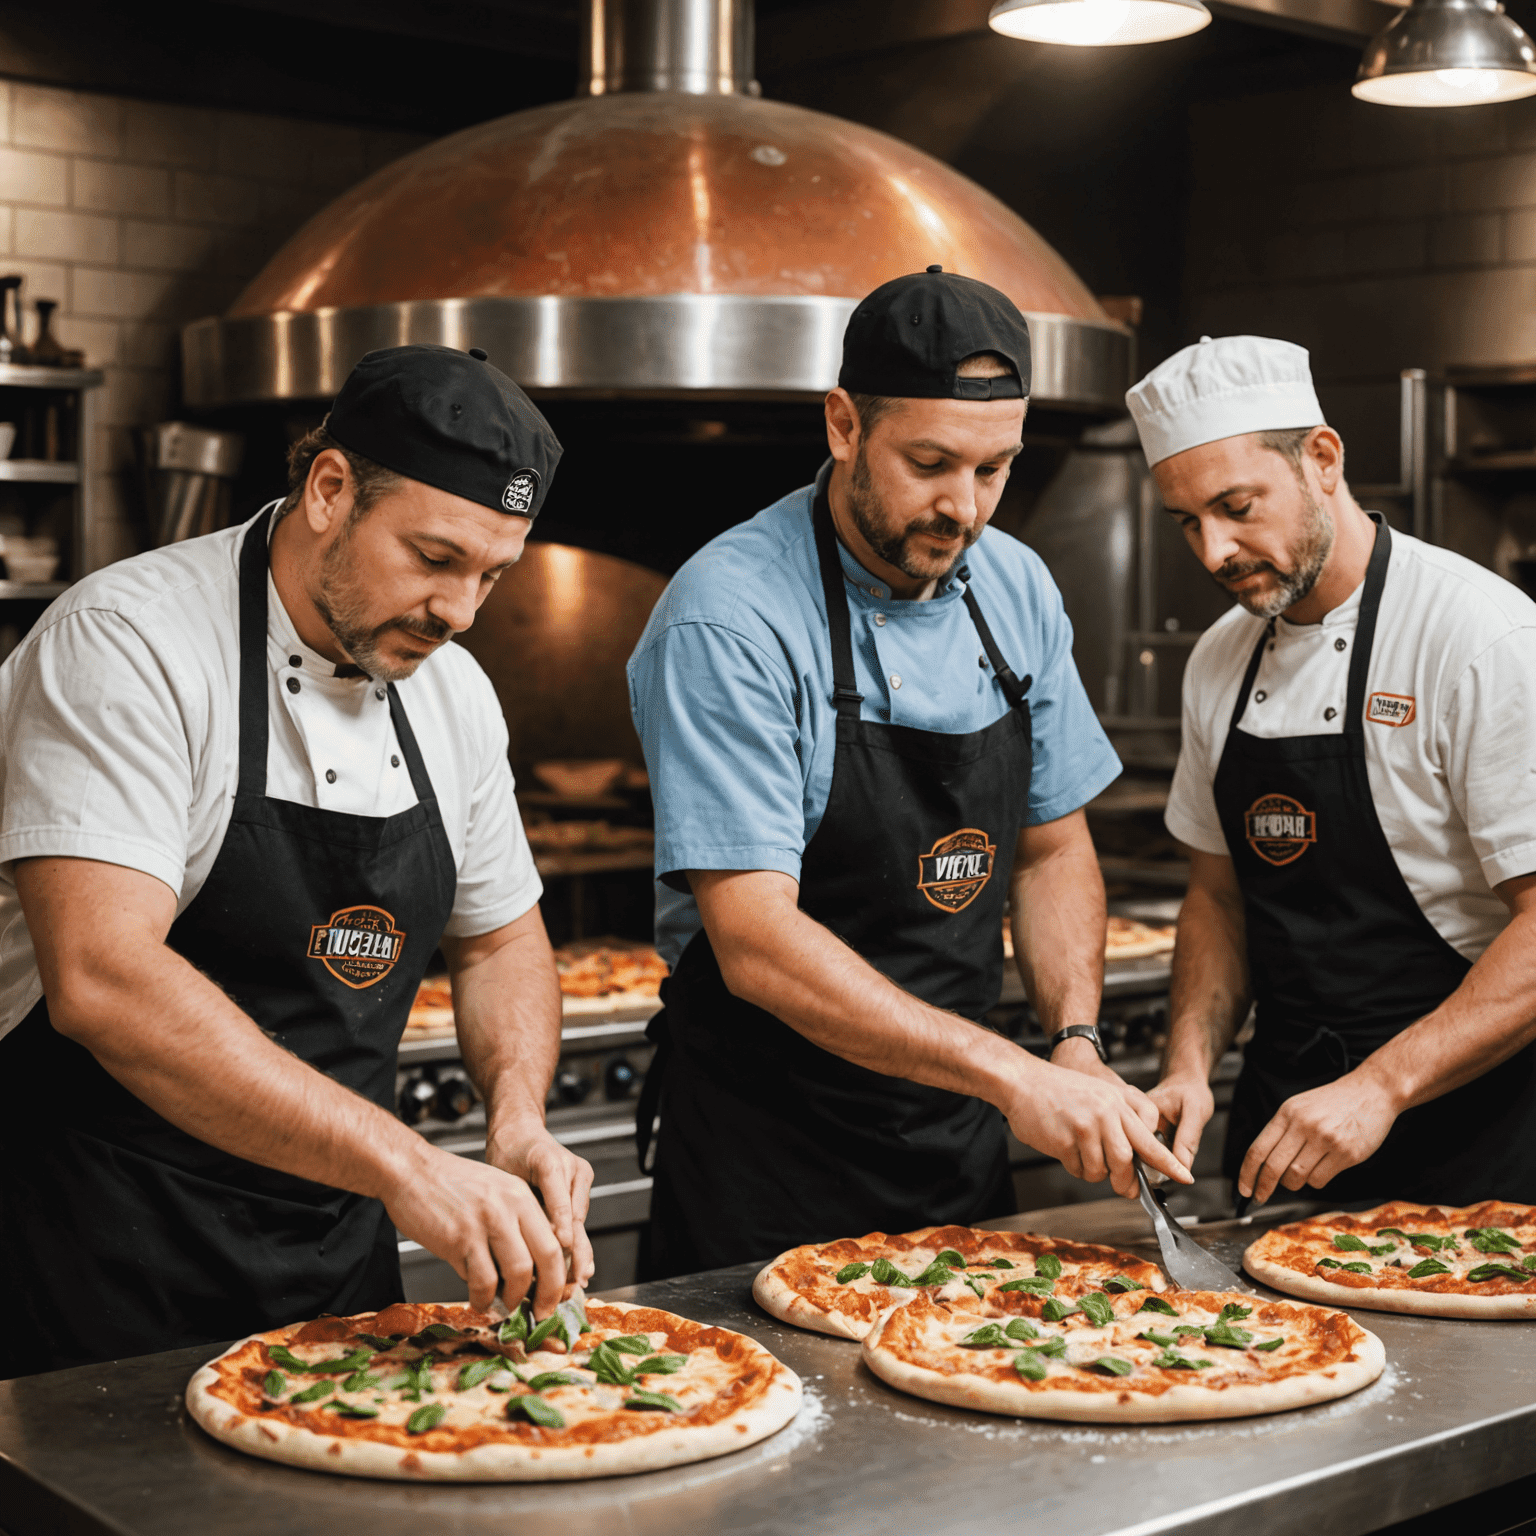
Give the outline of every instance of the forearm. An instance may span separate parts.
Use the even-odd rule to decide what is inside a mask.
[[[452,974],[457,1035],[465,1066],[486,1104],[488,1146],[494,1151],[499,1142],[518,1139],[531,1127],[543,1127],[545,1098],[557,1065],[561,1046],[561,998],[557,971],[540,914],[537,908],[493,934],[466,940],[445,939],[442,944]]]
[[[1481,1076],[1536,1039],[1536,908],[1518,913],[1473,966],[1461,984],[1444,1003],[1370,1055],[1354,1073],[1386,1093],[1399,1112],[1437,1098]]]
[[[1169,1035],[1162,1062],[1162,1077],[1195,1076],[1207,1080],[1224,1053],[1229,1049],[1250,1008],[1244,917],[1241,907],[1192,883],[1180,913],[1169,993]]]
[[[1103,880],[1092,844],[1085,838],[1028,862],[1021,858],[1015,867],[1011,892],[1011,925],[1016,963],[1027,994],[1048,1037],[1071,1025],[1095,1025],[1102,997],[1106,908]]]

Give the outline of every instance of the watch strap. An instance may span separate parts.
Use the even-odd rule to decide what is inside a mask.
[[[1059,1030],[1050,1038],[1050,1054],[1054,1055],[1055,1049],[1068,1038],[1080,1037],[1090,1039],[1102,1061],[1107,1061],[1108,1057],[1097,1025],[1072,1025]]]

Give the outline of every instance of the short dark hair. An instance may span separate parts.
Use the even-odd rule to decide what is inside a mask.
[[[402,478],[398,473],[344,447],[328,432],[328,418],[291,445],[288,452],[288,494],[278,511],[281,518],[298,505],[314,462],[323,451],[332,450],[339,452],[347,462],[353,483],[354,499],[351,515],[354,519],[364,514],[380,499],[396,487]]]
[[[1305,445],[1314,427],[1262,431],[1256,434],[1260,447],[1279,454],[1288,461],[1297,477],[1301,478]]]
[[[967,356],[957,365],[957,373],[963,376],[985,378],[1006,376],[1016,374],[1013,364],[999,354],[987,350]],[[861,431],[866,438],[881,419],[902,403],[900,398],[855,393],[850,395],[860,422]]]

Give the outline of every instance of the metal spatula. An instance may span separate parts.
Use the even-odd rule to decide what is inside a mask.
[[[1180,1289],[1212,1291],[1251,1291],[1251,1286],[1188,1235],[1168,1210],[1165,1197],[1149,1183],[1139,1159],[1136,1163],[1140,1202],[1151,1220],[1161,1253],[1163,1268]]]

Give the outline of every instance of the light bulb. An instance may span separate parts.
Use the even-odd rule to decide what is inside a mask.
[[[1191,4],[1186,0],[1039,0],[992,15],[990,24],[995,30],[1014,38],[1071,46],[1098,46],[1154,42],[1187,35],[1207,25],[1212,18],[1203,5]]]

